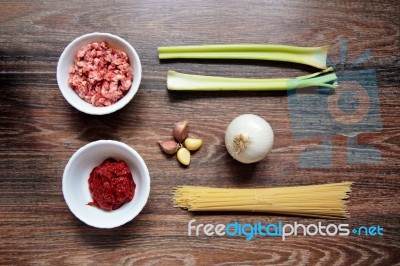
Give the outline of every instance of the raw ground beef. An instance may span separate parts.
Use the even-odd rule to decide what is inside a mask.
[[[116,102],[124,96],[129,91],[133,79],[132,68],[129,63],[129,59],[125,52],[108,47],[106,42],[99,43],[95,42],[84,46],[79,49],[75,56],[75,63],[69,70],[70,75],[68,82],[79,96],[87,102],[99,107],[102,106],[108,106]]]

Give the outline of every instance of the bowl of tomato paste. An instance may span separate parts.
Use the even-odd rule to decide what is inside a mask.
[[[146,204],[150,193],[150,177],[146,164],[140,155],[132,148],[126,144],[112,140],[100,140],[88,144],[82,147],[72,155],[65,168],[62,183],[62,189],[65,200],[71,212],[79,219],[88,225],[99,228],[114,228],[127,223],[133,219],[139,214]]]
[[[65,48],[60,57],[57,66],[57,82],[60,90],[65,99],[75,108],[85,113],[95,115],[102,115],[114,112],[122,108],[130,102],[138,90],[141,81],[142,69],[140,59],[134,48],[125,40],[118,36],[108,33],[93,32],[79,37],[75,39]]]

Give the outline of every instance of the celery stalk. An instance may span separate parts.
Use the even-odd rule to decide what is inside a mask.
[[[180,58],[189,59],[246,59],[265,60],[280,61],[304,64],[323,69],[327,69],[326,62],[327,54],[329,46],[313,47],[302,47],[282,45],[254,44],[229,44],[227,45],[211,45],[189,46],[158,47],[159,59],[176,59]]]
[[[167,87],[170,90],[185,91],[282,91],[298,89],[315,86],[320,86],[334,89],[338,86],[336,73],[324,74],[333,71],[333,67],[331,67],[320,72],[295,78],[262,79],[236,78],[231,78],[211,76],[193,75],[180,73],[173,71],[168,71],[167,82]]]

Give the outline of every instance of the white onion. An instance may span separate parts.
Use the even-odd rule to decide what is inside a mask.
[[[244,114],[235,118],[229,125],[225,133],[225,145],[230,155],[238,161],[247,164],[257,162],[265,158],[272,148],[274,138],[274,134],[272,129],[268,122],[267,122],[262,118],[256,115],[250,114]]]

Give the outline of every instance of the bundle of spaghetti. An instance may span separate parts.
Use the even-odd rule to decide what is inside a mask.
[[[217,188],[194,186],[181,186],[174,188],[174,195],[173,199],[175,207],[180,207],[192,211],[235,211],[260,212],[300,216],[304,216],[324,218],[337,218],[341,219],[348,218],[349,214],[346,210],[346,200],[350,196],[352,182],[343,182],[328,184],[301,186],[269,188],[257,188],[251,189]]]

